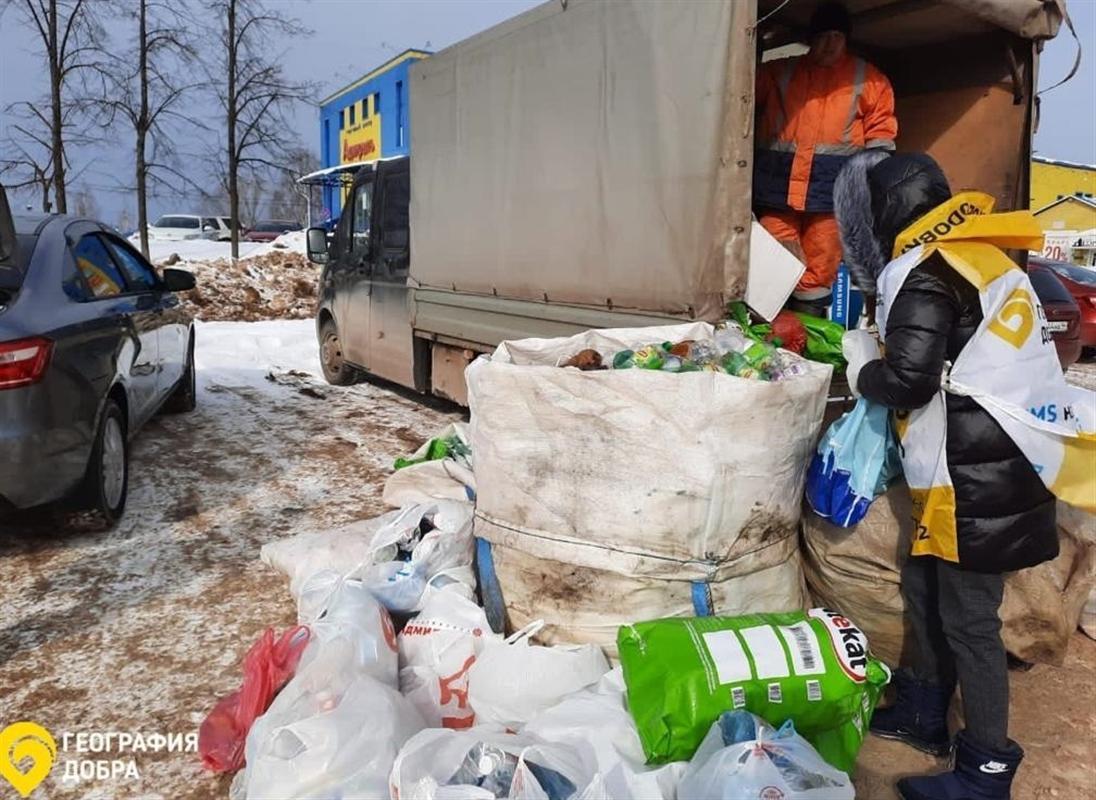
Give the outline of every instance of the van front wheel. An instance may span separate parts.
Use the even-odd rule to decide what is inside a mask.
[[[327,319],[321,327],[320,336],[320,355],[321,367],[325,378],[331,385],[345,386],[355,383],[358,377],[355,369],[345,362],[343,355],[342,346],[336,326],[333,320]]]

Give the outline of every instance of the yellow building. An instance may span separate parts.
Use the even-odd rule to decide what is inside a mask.
[[[1085,231],[1096,228],[1096,198],[1072,195],[1063,197],[1033,211],[1044,232],[1051,233],[1057,231]]]
[[[1036,213],[1064,197],[1076,196],[1085,199],[1096,201],[1096,165],[1088,165],[1055,160],[1041,157],[1033,157],[1031,168],[1030,193],[1030,208]]]

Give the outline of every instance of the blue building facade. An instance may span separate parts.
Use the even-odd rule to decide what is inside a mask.
[[[361,163],[408,154],[410,141],[408,100],[410,87],[409,72],[411,64],[428,57],[431,53],[421,50],[408,50],[391,59],[344,88],[321,101],[320,108],[321,164],[324,169],[346,164]],[[344,190],[336,185],[323,186],[323,211],[320,218],[337,218],[341,211]]]

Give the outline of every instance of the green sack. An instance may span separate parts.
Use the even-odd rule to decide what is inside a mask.
[[[834,321],[816,317],[804,313],[794,312],[800,320],[807,332],[807,342],[803,355],[807,358],[818,362],[830,364],[840,371],[846,367],[846,362],[842,350],[842,338],[845,332],[844,326]]]
[[[707,732],[725,710],[746,709],[778,727],[789,719],[830,765],[851,772],[876,704],[891,676],[888,668],[870,654],[866,636],[839,612],[823,609],[733,617],[672,618],[620,627],[617,640],[630,708],[649,764],[691,759]]]
[[[806,345],[802,355],[809,360],[832,365],[836,370],[844,370],[847,364],[842,351],[842,338],[846,330],[840,323],[799,312],[793,312],[803,325],[807,335]],[[728,313],[731,320],[737,323],[747,336],[758,341],[768,341],[772,330],[771,325],[767,323],[751,324],[749,308],[740,301],[734,301],[728,305]]]

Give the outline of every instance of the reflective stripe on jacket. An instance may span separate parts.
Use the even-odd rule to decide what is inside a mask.
[[[753,194],[755,206],[815,212],[833,212],[833,183],[848,157],[870,146],[893,149],[898,130],[892,85],[883,73],[860,57],[848,55],[832,67],[819,66],[803,56],[766,63],[759,69],[756,91],[758,122]]]

